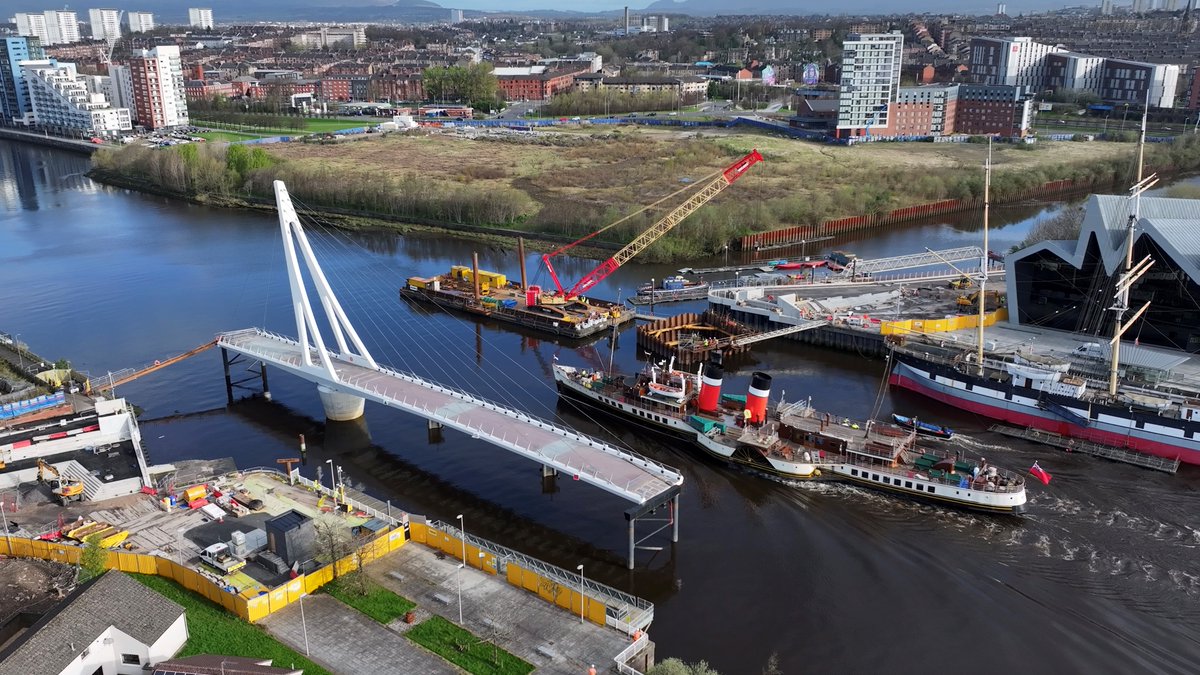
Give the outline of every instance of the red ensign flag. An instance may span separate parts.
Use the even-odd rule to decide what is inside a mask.
[[[1051,475],[1039,466],[1036,461],[1029,471],[1032,475],[1039,479],[1043,484],[1048,485],[1051,480]]]

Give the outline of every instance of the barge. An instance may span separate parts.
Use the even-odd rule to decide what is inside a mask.
[[[472,267],[460,266],[452,267],[449,274],[430,277],[410,277],[399,291],[400,298],[431,304],[445,310],[456,310],[480,317],[490,318],[569,338],[585,338],[633,321],[634,312],[620,304],[581,296],[567,298],[559,293],[543,292],[539,286],[512,283],[502,274],[480,270],[477,264]]]

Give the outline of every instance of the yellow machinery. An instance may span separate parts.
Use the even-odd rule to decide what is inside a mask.
[[[64,479],[57,468],[39,458],[37,462],[39,482],[47,482],[47,475],[53,483],[52,491],[61,501],[63,506],[72,501],[82,501],[83,483],[75,480]]]
[[[973,280],[965,275],[949,282],[949,286],[951,289],[960,290],[971,288],[974,284]]]
[[[976,307],[979,299],[979,290],[969,295],[962,295],[957,298],[957,305],[961,307]],[[989,290],[984,292],[984,298],[986,303],[998,303],[1000,299],[999,291]]]
[[[111,548],[124,542],[130,533],[126,530],[120,530],[108,523],[97,521],[85,521],[80,525],[72,528],[64,533],[66,537],[83,543],[90,537],[97,534],[100,538],[98,544],[102,548]]]

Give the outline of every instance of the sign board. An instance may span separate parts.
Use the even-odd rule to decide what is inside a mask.
[[[813,85],[819,82],[820,78],[820,69],[817,63],[808,63],[803,65],[802,74],[802,82],[806,85]]]
[[[1053,103],[1046,103],[1042,102],[1044,103],[1040,103],[1038,108],[1039,112],[1048,112],[1053,110]]]

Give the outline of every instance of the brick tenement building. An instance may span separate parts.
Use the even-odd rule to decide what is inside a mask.
[[[930,136],[949,135],[956,132],[957,101],[959,86],[952,86],[935,86],[903,87],[899,89],[897,101],[893,104],[894,128],[896,134],[902,136]]]
[[[425,101],[425,95],[421,74],[388,74],[374,75],[371,80],[371,86],[377,97],[394,102],[401,101]]]
[[[535,100],[548,100],[556,94],[568,90],[573,86],[575,76],[589,72],[586,68],[550,71],[545,70],[544,66],[497,68],[494,70],[498,85],[508,101]]]

